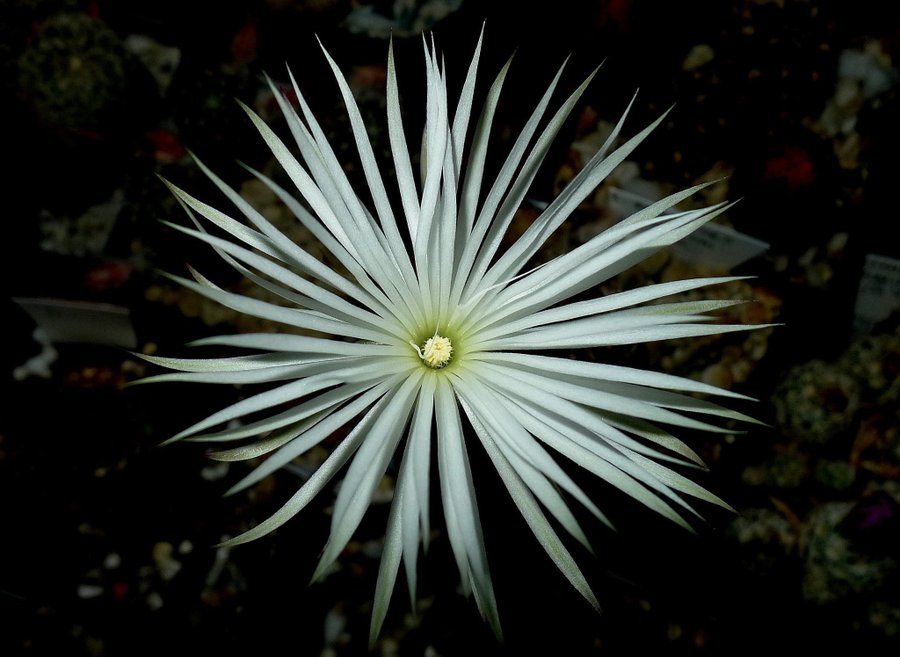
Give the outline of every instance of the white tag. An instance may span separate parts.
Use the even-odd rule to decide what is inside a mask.
[[[612,215],[617,219],[629,216],[645,208],[655,202],[637,193],[616,187],[609,188],[609,209]]]
[[[900,260],[874,254],[867,254],[861,279],[859,285],[854,313],[853,330],[858,333],[868,333],[879,322],[887,318],[892,312],[900,307]]]
[[[723,225],[708,222],[672,246],[672,251],[678,258],[691,263],[716,269],[729,270],[767,251],[770,245],[766,242],[750,236]]]
[[[706,223],[671,247],[674,254],[683,261],[715,269],[729,270],[767,251],[771,247],[768,243],[720,224]],[[619,188],[611,188],[609,192],[609,204],[611,212],[618,217],[628,216],[651,205],[654,201],[640,194]],[[677,212],[673,208],[662,214]]]
[[[116,346],[132,349],[137,346],[137,338],[127,308],[108,304],[44,298],[13,298],[43,330],[52,343],[86,343]]]

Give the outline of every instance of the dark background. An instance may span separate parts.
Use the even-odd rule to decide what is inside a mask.
[[[900,359],[895,315],[864,335],[852,334],[854,305],[867,253],[900,258],[896,234],[897,73],[894,64],[900,33],[885,2],[568,0],[429,3],[444,17],[417,22],[416,11],[393,24],[409,137],[420,133],[422,27],[430,27],[447,62],[450,89],[458,89],[483,22],[486,26],[479,93],[511,53],[517,51],[498,116],[496,162],[567,54],[573,54],[560,87],[567,93],[601,60],[605,64],[557,141],[531,195],[549,199],[573,163],[573,149],[603,121],[616,120],[636,89],[641,90],[625,131],[632,134],[674,103],[675,112],[632,157],[644,178],[672,188],[728,173],[727,198],[743,200],[726,216],[732,227],[770,243],[769,251],[734,270],[759,277],[740,290],[758,300],[761,320],[785,324],[759,338],[707,341],[687,360],[676,346],[650,346],[594,356],[701,377],[744,366],[744,377],[724,383],[761,401],[741,409],[771,424],[732,438],[688,437],[713,470],[703,481],[737,508],[739,517],[708,507],[694,537],[598,485],[590,489],[620,528],[615,534],[590,526],[596,557],[573,547],[604,608],[598,616],[569,587],[531,537],[481,453],[471,450],[506,641],[499,645],[461,594],[448,546],[440,532],[422,564],[418,621],[414,622],[400,581],[377,655],[684,653],[731,654],[775,648],[895,654],[900,633],[897,555],[900,551],[900,440],[897,436]],[[34,323],[11,297],[46,297],[116,304],[130,309],[139,351],[178,354],[193,337],[249,329],[233,316],[221,316],[165,282],[158,270],[183,274],[188,261],[223,284],[240,284],[214,256],[157,222],[182,218],[156,173],[208,200],[217,198],[185,153],[188,147],[233,185],[247,181],[235,159],[274,172],[265,149],[233,98],[263,111],[282,130],[262,73],[283,84],[287,61],[317,114],[349,161],[353,153],[336,88],[316,42],[316,35],[350,76],[380,154],[388,147],[381,109],[386,38],[353,30],[353,10],[391,14],[394,3],[337,0],[153,1],[0,0],[0,87],[3,99],[2,295],[5,336],[0,387],[0,654],[141,655],[165,652],[363,655],[387,504],[375,504],[335,572],[318,585],[306,585],[328,531],[328,494],[272,536],[223,554],[209,546],[262,520],[297,488],[297,476],[285,471],[234,499],[220,496],[245,470],[216,471],[197,446],[156,447],[168,435],[243,394],[221,386],[124,387],[150,370],[125,351],[108,345],[60,343],[49,376],[15,379],[12,371],[41,350],[31,337]],[[93,244],[78,217],[113,198],[108,239]],[[562,246],[577,244],[578,228],[604,222],[600,201],[580,210]],[[869,53],[868,67],[842,80],[839,67],[844,52]],[[634,282],[648,282],[681,265],[670,261],[639,271]],[[129,39],[147,37],[162,49],[142,60]],[[177,63],[153,78],[167,52]]]

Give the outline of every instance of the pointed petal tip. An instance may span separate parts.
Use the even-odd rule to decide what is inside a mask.
[[[157,448],[165,447],[176,442],[180,441],[184,437],[180,434],[178,434],[165,440],[157,444]]]
[[[250,484],[246,483],[248,475],[233,485],[225,491],[222,495],[223,498],[228,498],[247,489],[253,482]]]
[[[248,531],[220,542],[220,543],[214,545],[215,549],[224,548],[231,548],[251,542],[259,537],[247,537],[253,531],[252,529]]]
[[[319,583],[324,575],[327,568],[324,567],[322,561],[320,561],[310,579],[308,583],[310,585]]]

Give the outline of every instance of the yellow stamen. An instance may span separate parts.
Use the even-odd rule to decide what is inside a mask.
[[[450,360],[452,355],[453,349],[450,339],[436,334],[427,340],[422,348],[411,341],[410,342],[425,365],[434,369],[439,369],[445,366]]]

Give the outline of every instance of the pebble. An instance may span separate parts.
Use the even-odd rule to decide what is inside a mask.
[[[159,542],[154,545],[152,555],[158,572],[161,578],[165,581],[171,580],[181,570],[182,564],[178,561],[172,558],[173,548],[172,544],[167,542]]]
[[[78,586],[77,593],[78,597],[82,599],[91,599],[96,598],[102,595],[104,591],[103,587],[98,585],[86,584],[82,584]]]
[[[103,563],[103,567],[109,570],[117,569],[121,564],[121,557],[118,553],[112,552],[105,557]]]
[[[161,608],[164,604],[162,596],[157,592],[153,591],[148,594],[145,599],[146,604],[151,610],[155,611]]]
[[[230,463],[226,462],[219,462],[202,468],[201,473],[202,478],[207,481],[215,481],[221,479],[227,475]]]

